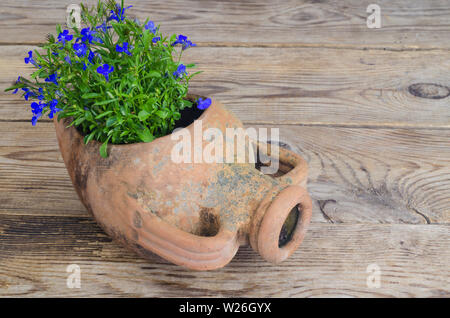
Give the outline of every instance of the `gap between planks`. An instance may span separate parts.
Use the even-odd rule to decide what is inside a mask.
[[[278,48],[321,48],[326,49],[349,50],[357,50],[368,51],[373,50],[399,52],[413,52],[422,51],[426,52],[433,51],[438,51],[449,52],[450,48],[430,46],[402,45],[390,45],[386,44],[372,45],[344,45],[332,44],[332,45],[317,43],[270,43],[248,42],[203,42],[196,42],[197,47],[209,48]],[[19,43],[9,42],[0,42],[0,46],[40,46],[45,44],[45,42],[23,42]]]
[[[351,123],[340,123],[312,122],[287,122],[279,123],[272,121],[260,121],[250,122],[243,120],[243,124],[247,126],[258,125],[267,125],[274,126],[278,125],[282,126],[317,127],[342,128],[369,129],[407,129],[430,130],[450,130],[450,125],[428,125],[406,124],[396,124],[394,125],[390,123],[385,124],[381,123],[377,124]],[[29,124],[31,122],[29,120],[17,119],[0,119],[0,122],[11,123],[25,123]],[[54,121],[45,119],[41,119],[40,122],[52,123]]]
[[[291,149],[301,154],[309,163],[309,181],[308,185],[314,204],[313,220],[317,222],[352,223],[408,223],[412,224],[439,223],[450,223],[450,209],[449,192],[450,180],[449,149],[446,145],[450,134],[449,130],[380,129],[372,130],[344,128],[283,126],[279,127],[281,140],[289,145]],[[52,123],[42,123],[37,127],[25,126],[20,123],[6,123],[0,126],[0,133],[5,139],[0,148],[0,174],[4,176],[0,180],[0,214],[31,214],[86,215],[86,211],[78,199],[69,178],[59,153]],[[270,128],[270,126],[257,126],[253,128]]]
[[[208,64],[207,72],[202,73],[192,83],[191,92],[210,96],[224,103],[244,122],[250,124],[279,124],[312,126],[382,128],[450,128],[450,115],[448,107],[450,88],[448,77],[450,70],[450,62],[447,55],[439,52],[417,52],[351,51],[327,49],[219,48],[200,48],[194,52],[187,52],[187,57],[199,66],[201,71]],[[24,51],[22,46],[0,47],[1,54],[0,65],[3,69],[0,79],[0,91],[11,84],[18,74],[31,70],[24,65],[21,55]],[[29,120],[28,107],[14,95],[3,93],[0,96],[0,118]]]
[[[73,291],[66,288],[67,265],[75,263],[81,266],[83,274],[83,288],[76,292],[86,296],[111,294],[131,296],[138,294],[142,296],[254,296],[288,296],[350,295],[355,296],[370,295],[403,297],[412,295],[425,297],[449,295],[450,279],[447,263],[449,258],[449,226],[393,225],[386,224],[360,225],[311,224],[303,243],[293,255],[280,265],[272,265],[264,261],[250,247],[242,247],[229,265],[221,269],[208,272],[193,272],[169,263],[154,254],[150,260],[144,260],[113,242],[100,229],[92,219],[80,218],[74,223],[65,218],[33,218],[5,217],[4,222],[0,223],[0,230],[9,235],[0,236],[4,248],[0,252],[0,296],[24,295],[33,296],[59,294],[74,296]],[[367,288],[367,266],[374,263],[380,266],[382,273],[382,287],[375,290]]]

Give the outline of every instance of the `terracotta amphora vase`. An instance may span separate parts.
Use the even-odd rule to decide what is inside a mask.
[[[93,215],[104,231],[114,239],[145,257],[151,258],[153,252],[176,264],[195,270],[209,270],[223,267],[232,260],[240,245],[248,244],[269,262],[278,263],[290,256],[298,247],[303,239],[311,217],[312,203],[306,190],[307,164],[300,156],[284,148],[279,148],[280,168],[290,171],[279,177],[266,175],[256,168],[254,163],[206,163],[172,162],[171,155],[174,147],[179,141],[168,135],[147,143],[108,145],[108,158],[102,158],[99,153],[100,142],[91,141],[85,146],[82,134],[74,127],[65,128],[71,123],[68,119],[55,120],[56,133],[62,156],[74,186],[83,204]],[[213,127],[225,132],[226,128],[236,128],[243,127],[241,122],[221,104],[213,100],[212,105],[197,119],[202,121],[202,130]],[[194,123],[182,129],[194,135]]]

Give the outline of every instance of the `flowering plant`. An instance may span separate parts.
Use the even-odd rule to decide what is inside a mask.
[[[189,74],[188,69],[196,65],[180,63],[183,51],[196,45],[183,35],[164,36],[154,22],[147,19],[142,25],[135,19],[127,18],[125,14],[130,7],[124,7],[124,0],[119,5],[112,1],[105,3],[99,1],[97,5],[90,9],[81,4],[81,19],[84,26],[80,31],[76,26],[71,31],[62,29],[59,24],[56,29],[58,36],[49,35],[46,42],[42,47],[43,52],[29,51],[24,63],[33,65],[36,69],[31,75],[31,80],[19,76],[15,84],[8,89],[16,93],[21,90],[26,101],[31,98],[32,124],[36,125],[37,119],[45,115],[51,118],[58,112],[58,119],[69,117],[73,120],[70,125],[75,125],[84,135],[84,143],[94,140],[101,141],[100,153],[103,157],[107,156],[106,148],[108,143],[119,144],[124,143],[149,142],[156,138],[171,133],[180,117],[180,111],[187,107],[193,107],[193,102],[186,99],[190,79],[199,72]],[[200,109],[206,109],[211,103],[211,99],[199,99],[195,105]]]

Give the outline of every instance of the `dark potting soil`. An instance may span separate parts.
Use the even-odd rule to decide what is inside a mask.
[[[191,124],[203,114],[204,110],[201,110],[197,108],[195,104],[191,107],[189,108],[185,108],[179,112],[181,116],[180,119],[175,122],[175,127],[174,129],[187,127]]]

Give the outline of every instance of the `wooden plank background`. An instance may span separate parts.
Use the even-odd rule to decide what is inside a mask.
[[[269,1],[174,1],[127,1],[135,7],[128,12],[143,21],[148,16],[161,25],[164,32],[188,34],[199,47],[187,50],[185,60],[196,62],[203,73],[194,80],[192,90],[224,101],[248,126],[280,128],[281,137],[303,155],[310,165],[309,187],[314,203],[313,222],[302,246],[289,260],[277,266],[269,265],[248,247],[241,248],[234,260],[225,269],[209,272],[193,272],[168,263],[157,256],[150,261],[142,260],[110,240],[98,227],[77,198],[59,153],[52,123],[46,119],[31,127],[29,104],[3,90],[20,74],[27,74],[31,69],[22,63],[26,52],[42,42],[46,34],[65,21],[65,7],[74,1],[44,0],[40,1],[4,0],[0,9],[0,296],[134,296],[313,297],[337,296],[350,297],[388,296],[401,297],[450,297],[450,80],[450,1],[391,0],[378,2],[382,15],[382,29],[366,28],[366,8],[372,1]],[[81,266],[82,289],[68,289],[66,267],[73,263]],[[368,288],[366,267],[376,263],[381,269],[381,287]]]

